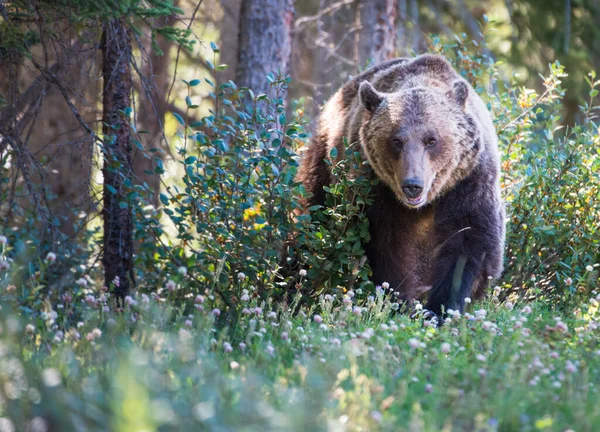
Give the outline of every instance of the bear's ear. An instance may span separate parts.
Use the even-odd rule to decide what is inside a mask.
[[[367,81],[363,81],[360,85],[359,90],[359,97],[360,101],[365,108],[370,112],[374,112],[381,104],[385,98]]]
[[[469,92],[467,84],[463,81],[455,81],[453,84],[453,88],[448,93],[449,97],[462,108],[464,108],[468,97]]]

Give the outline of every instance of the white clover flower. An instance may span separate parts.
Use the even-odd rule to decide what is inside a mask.
[[[8,240],[6,236],[2,235],[0,235],[0,246],[5,246],[8,242]]]
[[[52,252],[48,252],[47,257],[46,255],[45,261],[48,263],[53,263],[55,262],[57,258],[56,254]]]
[[[572,278],[568,277],[567,277],[564,282],[568,286],[572,285],[573,281]]]
[[[183,276],[186,276],[188,271],[186,267],[184,266],[180,266],[177,270],[178,273]]]
[[[132,298],[131,296],[126,296],[124,300],[127,305],[134,306],[137,304],[137,301]]]
[[[384,290],[388,290],[390,286],[388,282],[383,282],[382,285],[381,285]]]
[[[243,272],[239,272],[237,275],[237,277],[239,281],[243,281],[246,277],[246,276]]]
[[[327,330],[328,328],[326,324],[322,323],[322,325],[321,323],[319,327],[320,329],[321,330]]]
[[[281,335],[281,339],[285,341],[289,339],[289,334],[286,332],[282,332]]]
[[[306,277],[307,275],[307,271],[305,269],[301,269],[299,272],[300,277]]]
[[[25,328],[26,333],[27,333],[31,334],[35,332],[35,326],[30,323],[26,325]]]
[[[482,354],[478,354],[476,357],[477,360],[483,362],[485,362],[487,360],[486,356]]]
[[[177,285],[173,280],[169,280],[166,285],[166,289],[171,292],[175,291],[177,289]]]
[[[198,294],[195,298],[195,303],[199,304],[203,304],[205,300],[204,296]]]
[[[250,300],[250,296],[246,293],[241,296],[241,300],[245,302],[248,302]]]
[[[185,321],[184,324],[186,327],[191,328],[193,324],[192,320],[189,319]]]
[[[512,302],[508,301],[506,302],[505,303],[505,307],[510,311],[512,311],[514,308],[514,304]]]
[[[273,345],[269,344],[266,349],[267,353],[272,356],[273,356],[275,352],[275,347],[274,349]]]
[[[87,287],[88,283],[88,281],[84,278],[79,278],[75,283],[80,286],[83,287]]]
[[[451,344],[447,342],[442,343],[442,344],[440,349],[442,353],[447,354],[451,351]]]
[[[475,318],[478,320],[483,320],[485,319],[487,315],[487,311],[484,309],[480,309],[476,311],[475,312]]]
[[[470,297],[466,297],[465,296],[464,301],[466,304],[470,304],[472,301]]]
[[[233,349],[230,343],[228,342],[224,342],[223,345],[223,349],[225,353],[229,353],[233,351]]]
[[[230,364],[230,368],[234,370],[239,368],[240,364],[239,363],[235,361],[231,361]]]
[[[566,361],[565,370],[570,373],[575,373],[577,370],[577,368],[575,364],[569,360]]]
[[[267,318],[272,319],[276,319],[277,317],[277,313],[273,311],[272,311],[267,314]]]
[[[408,341],[408,345],[412,348],[415,349],[420,347],[421,345],[418,339],[414,338],[410,338]]]
[[[243,352],[246,348],[246,344],[244,342],[240,342],[238,346],[239,346],[239,347]]]
[[[217,308],[216,308],[212,310],[212,314],[215,316],[219,316],[221,313],[221,311]]]
[[[592,272],[593,270],[593,266],[591,265],[587,265],[586,267],[586,271],[588,272]]]
[[[316,314],[315,314],[313,318],[313,320],[314,322],[319,324],[323,322],[323,318],[320,315]]]
[[[528,305],[526,305],[522,310],[523,313],[526,314],[530,314],[532,312],[532,308]]]
[[[354,291],[350,290],[347,293],[347,295],[350,297],[348,298],[353,298],[355,295]]]
[[[353,307],[352,312],[354,315],[359,316],[362,314],[362,308],[358,306],[354,306],[356,307]]]

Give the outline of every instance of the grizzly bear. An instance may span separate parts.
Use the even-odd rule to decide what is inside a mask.
[[[337,91],[323,108],[315,135],[301,162],[298,178],[308,193],[306,207],[324,203],[325,193],[323,188],[332,182],[331,165],[326,160],[334,147],[343,156],[346,143],[359,143],[362,154],[380,180],[374,188],[374,203],[366,210],[370,225],[370,240],[365,247],[374,283],[380,285],[386,282],[404,300],[409,301],[428,291],[427,309],[437,315],[450,309],[463,311],[466,297],[480,297],[492,279],[501,276],[505,233],[503,203],[501,199],[499,179],[500,165],[497,138],[489,111],[471,86],[453,68],[445,58],[435,55],[422,55],[412,59],[401,58],[383,63],[354,78]]]

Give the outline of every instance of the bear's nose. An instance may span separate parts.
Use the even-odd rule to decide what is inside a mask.
[[[408,198],[415,198],[419,196],[423,190],[423,181],[417,178],[411,178],[405,180],[402,185],[402,189],[405,194]]]

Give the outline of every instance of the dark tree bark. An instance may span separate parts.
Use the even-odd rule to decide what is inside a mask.
[[[397,35],[396,24],[398,13],[398,4],[397,0],[361,0],[359,12],[360,18],[360,27],[358,53],[360,66],[363,67],[368,64],[373,65],[379,64],[394,57],[396,49],[396,37]]]
[[[104,239],[103,263],[105,271],[105,283],[108,287],[117,277],[119,282],[115,284],[115,294],[121,301],[130,288],[131,281],[129,277],[133,266],[133,229],[131,208],[122,204],[127,202],[126,196],[132,180],[131,145],[128,121],[121,112],[131,105],[132,83],[130,70],[131,58],[131,46],[130,31],[124,19],[113,19],[104,26],[102,43],[103,65],[103,106],[104,162],[103,170],[104,182],[103,199]]]
[[[256,93],[266,93],[269,87],[266,77],[267,73],[274,72],[288,73],[291,54],[291,33],[293,25],[294,11],[294,0],[243,0],[240,17],[240,29],[238,49],[238,61],[236,79],[237,85],[249,87]]]

